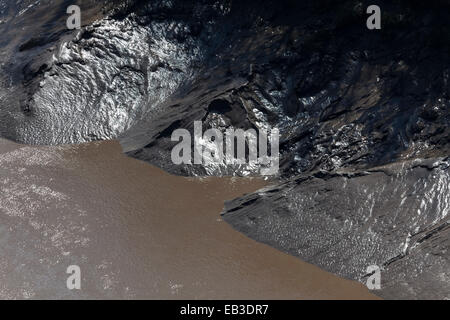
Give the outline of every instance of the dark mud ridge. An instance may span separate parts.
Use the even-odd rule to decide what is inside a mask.
[[[377,1],[382,11],[382,29],[369,31],[366,27],[366,9],[371,3],[364,1],[230,1],[78,1],[84,13],[84,28],[74,32],[65,29],[66,9],[70,1],[0,1],[1,62],[0,89],[0,132],[3,137],[30,144],[60,144],[118,138],[127,154],[179,175],[257,175],[258,168],[245,166],[230,168],[224,164],[212,166],[176,166],[171,161],[171,132],[179,127],[192,131],[194,120],[202,120],[205,128],[255,128],[277,127],[280,131],[280,175],[271,187],[226,204],[224,218],[237,229],[251,237],[347,278],[365,281],[367,265],[381,266],[382,290],[374,292],[385,298],[450,298],[449,158],[450,152],[450,1]]]

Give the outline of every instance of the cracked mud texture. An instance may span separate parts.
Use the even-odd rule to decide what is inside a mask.
[[[442,161],[450,154],[450,1],[379,1],[382,10],[382,30],[370,31],[365,27],[367,1],[343,1],[338,5],[332,1],[225,1],[117,1],[107,7],[100,1],[80,1],[92,9],[82,31],[64,31],[64,12],[49,4],[67,5],[65,1],[37,1],[35,6],[28,7],[31,1],[19,5],[1,1],[0,29],[4,32],[0,84],[0,134],[4,137],[31,144],[60,144],[119,138],[126,154],[180,175],[257,175],[260,168],[247,166],[232,169],[224,164],[213,166],[175,166],[169,158],[175,143],[170,140],[173,129],[186,128],[192,132],[194,120],[203,120],[204,128],[280,128],[280,179],[274,182],[272,203],[262,208],[251,202],[224,216],[238,229],[260,241],[269,241],[272,245],[344,276],[362,280],[366,265],[377,262],[384,266],[386,286],[379,295],[392,298],[449,298],[448,207],[448,166],[444,164],[430,170],[407,163]],[[314,188],[329,190],[332,196],[306,200],[307,207],[298,207],[297,191],[315,197]],[[245,228],[247,209],[271,224],[262,229]],[[415,232],[439,230],[418,244]],[[17,36],[13,33],[22,25],[35,25]],[[394,171],[392,176],[371,170],[381,167]],[[376,221],[370,218],[369,202],[378,216]],[[337,172],[349,172],[355,177],[340,178]],[[37,23],[30,19],[46,10]],[[288,218],[299,219],[294,227]],[[324,229],[331,238],[320,237]],[[434,201],[429,200],[426,192],[432,192]],[[391,193],[404,196],[390,199]],[[342,225],[348,220],[354,226]],[[422,199],[427,207],[419,207]]]

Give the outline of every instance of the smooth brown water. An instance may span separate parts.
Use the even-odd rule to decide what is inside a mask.
[[[76,146],[44,147],[22,146],[0,139],[0,298],[83,298],[222,299],[375,299],[362,284],[342,279],[267,246],[256,242],[235,231],[219,218],[224,201],[256,190],[266,184],[258,179],[216,178],[198,179],[172,176],[148,164],[123,156],[118,142],[103,142]],[[82,277],[81,291],[71,291],[66,288],[66,270],[69,265],[80,265]]]

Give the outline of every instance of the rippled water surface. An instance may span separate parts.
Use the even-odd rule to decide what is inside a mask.
[[[172,176],[150,165],[124,156],[117,142],[104,142],[75,146],[45,147],[31,147],[0,140],[0,298],[197,298],[332,298],[374,298],[363,285],[336,277],[317,268],[262,244],[257,243],[235,231],[219,218],[224,201],[255,190],[266,184],[260,180],[221,178],[196,179]],[[80,265],[82,275],[82,287],[80,291],[69,291],[66,287],[66,270],[69,265]]]

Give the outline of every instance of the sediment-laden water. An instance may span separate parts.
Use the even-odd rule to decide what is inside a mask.
[[[267,183],[258,179],[214,178],[201,179],[172,176],[150,165],[124,156],[117,142],[104,142],[73,146],[45,147],[29,147],[0,139],[0,299],[45,298],[138,298],[201,299],[230,298],[234,299],[279,298],[295,299],[374,298],[362,284],[342,279],[267,246],[256,242],[235,231],[219,218],[224,201],[256,190]],[[80,265],[82,278],[81,290],[68,290],[66,286],[68,265]]]

